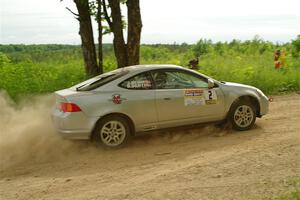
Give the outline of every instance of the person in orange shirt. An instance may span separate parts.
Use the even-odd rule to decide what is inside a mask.
[[[285,67],[286,61],[286,51],[284,48],[281,52],[280,58],[279,58],[281,66],[282,67],[280,68]]]
[[[280,69],[281,67],[281,63],[280,58],[281,54],[280,50],[276,50],[274,56],[274,63],[275,69]]]

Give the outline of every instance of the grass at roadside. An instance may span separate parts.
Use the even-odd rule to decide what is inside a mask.
[[[299,177],[297,178],[291,178],[285,182],[285,184],[290,190],[290,192],[281,194],[277,195],[279,196],[273,199],[276,200],[300,200],[300,179]]]
[[[300,200],[300,189],[298,190],[293,192],[287,195],[282,195],[274,199],[277,200]]]

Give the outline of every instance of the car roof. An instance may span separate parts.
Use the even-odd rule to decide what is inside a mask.
[[[131,72],[140,72],[152,70],[159,69],[183,69],[183,67],[177,65],[167,64],[152,64],[148,65],[137,65],[125,67],[124,66],[124,70],[127,70]]]
[[[170,64],[150,64],[146,65],[140,65],[128,66],[123,68],[119,68],[119,69],[129,71],[128,76],[131,76],[132,74],[136,74],[152,70],[165,69],[183,69],[183,70],[192,72],[202,76],[203,77],[208,79],[208,78],[212,79],[212,78],[204,74],[198,72],[181,66]],[[214,78],[213,80],[215,80]]]

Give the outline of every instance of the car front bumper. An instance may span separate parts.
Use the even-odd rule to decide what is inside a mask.
[[[269,98],[265,96],[261,96],[260,99],[260,111],[259,115],[260,117],[267,114],[269,111]]]

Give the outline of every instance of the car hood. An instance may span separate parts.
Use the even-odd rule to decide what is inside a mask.
[[[252,86],[238,83],[230,82],[225,82],[226,87],[227,86],[238,87],[245,88],[254,89],[254,90],[258,88]]]

